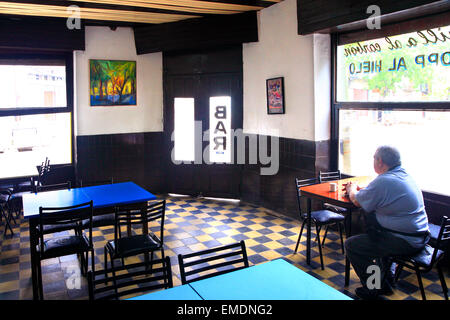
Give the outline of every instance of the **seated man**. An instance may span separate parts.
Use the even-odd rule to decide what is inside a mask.
[[[353,183],[346,184],[346,191],[351,201],[357,206],[363,208],[366,214],[367,229],[368,233],[350,237],[345,244],[346,254],[363,286],[356,289],[356,294],[362,299],[377,299],[378,295],[393,293],[386,275],[390,272],[389,257],[397,255],[410,255],[422,250],[429,238],[427,215],[425,211],[422,193],[413,180],[401,166],[400,154],[394,147],[382,146],[376,150],[374,157],[374,169],[378,176],[364,189],[360,189]],[[380,268],[380,281],[381,287],[375,288],[368,281],[373,272],[367,271],[368,267],[377,264]]]

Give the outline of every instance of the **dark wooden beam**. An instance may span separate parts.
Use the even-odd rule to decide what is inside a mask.
[[[449,7],[450,2],[447,0],[435,1],[437,0],[398,0],[394,1],[388,0],[343,0],[339,1],[327,0],[297,0],[298,30],[298,34],[303,35],[310,34],[316,32],[327,32],[325,33],[348,31],[356,30],[366,28],[366,20],[371,15],[366,12],[369,5],[379,5],[384,23],[391,23],[406,20],[415,17],[441,12]]]
[[[163,51],[185,50],[203,48],[211,48],[219,46],[237,44],[248,42],[258,42],[257,16],[256,12],[246,12],[246,13],[231,15],[219,15],[215,16],[169,23],[134,28],[137,54],[142,54]]]
[[[16,16],[10,16],[0,15],[0,48],[33,49],[37,49],[61,51],[85,50],[85,35],[83,23],[80,29],[71,30],[67,28],[66,19],[60,18],[52,18],[30,17],[23,18]]]

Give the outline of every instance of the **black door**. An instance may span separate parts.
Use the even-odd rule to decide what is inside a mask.
[[[209,152],[205,151],[208,146],[211,148],[218,147],[214,152],[220,153],[220,149],[224,146],[220,136],[218,141],[204,141],[203,136],[207,136],[207,129],[217,133],[231,133],[229,129],[242,129],[243,116],[242,105],[242,52],[240,47],[220,51],[193,53],[165,56],[165,66],[164,87],[165,99],[164,128],[168,150],[168,179],[167,184],[169,192],[185,194],[230,198],[240,198],[241,165],[237,164],[237,151],[229,153],[234,157],[227,163],[216,163],[212,161],[208,164]],[[195,142],[187,148],[195,153],[195,160],[188,163],[175,164],[173,160],[174,156],[174,143],[177,138],[171,135],[176,130],[193,120],[197,121],[198,128]],[[175,109],[175,98],[188,98],[193,99],[193,117],[189,112],[186,118],[182,118],[184,109]],[[217,108],[211,110],[210,97],[221,97],[230,103],[226,110],[226,115],[222,113],[217,114]],[[231,121],[227,124],[220,119],[210,123],[210,115],[223,116]],[[232,144],[228,137],[225,145],[229,148]],[[190,74],[185,69],[190,65],[192,66]],[[176,120],[177,112],[181,112]],[[189,130],[193,130],[190,124]],[[190,104],[187,108],[191,108]]]

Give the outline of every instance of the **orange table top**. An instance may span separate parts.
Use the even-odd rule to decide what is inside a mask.
[[[301,195],[307,197],[325,201],[333,204],[345,207],[354,207],[353,203],[350,200],[346,194],[345,188],[344,186],[347,182],[351,181],[355,183],[362,188],[366,187],[374,178],[370,176],[358,176],[360,177],[355,177],[338,180],[324,182],[324,183],[301,187],[300,189]],[[330,191],[330,183],[338,183],[337,191],[333,192]]]

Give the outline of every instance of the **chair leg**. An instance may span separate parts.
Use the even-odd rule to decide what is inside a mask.
[[[91,270],[94,275],[95,273],[95,257],[94,255],[95,251],[96,250],[92,249],[91,254]]]
[[[114,260],[112,256],[110,256],[111,266],[112,275],[113,279],[115,293],[116,295],[116,299],[118,299],[118,295],[117,286],[115,270],[114,264]]]
[[[316,223],[316,228],[318,244],[320,258],[321,264],[321,269],[324,270],[323,257],[322,252],[322,248],[320,244],[320,235],[319,237],[320,229],[319,227]]]
[[[424,300],[426,300],[425,292],[424,289],[422,279],[420,272],[420,270],[419,269],[415,269],[418,280],[419,286],[421,293],[423,301]]]
[[[85,263],[86,265],[85,259],[85,255],[84,253],[80,253],[80,264],[81,274],[84,276],[86,276],[85,269]]]
[[[437,268],[441,284],[441,285],[445,299],[445,300],[449,300],[448,295],[448,289],[446,283],[446,282],[442,269],[441,265],[438,262]]]
[[[301,237],[305,223],[306,223],[306,219],[304,219],[302,223],[300,231],[297,242],[294,253],[296,253],[298,249],[299,244],[301,239]]]
[[[325,242],[329,227],[329,225],[327,225],[325,229],[325,231],[322,242],[322,247],[324,247]]]
[[[37,272],[38,278],[38,282],[39,298],[40,300],[44,300],[43,288],[42,273],[41,265],[41,261],[39,260],[37,264],[37,268],[38,268]]]
[[[14,233],[12,229],[7,216],[5,212],[4,208],[0,207],[1,212],[1,216],[5,219],[5,225],[4,236],[6,236],[8,228],[10,231],[11,235],[14,235]]]
[[[320,234],[321,228],[320,224],[318,227],[316,223],[316,242],[318,242],[319,247],[320,245]]]
[[[16,220],[15,219],[9,203],[6,203],[6,210],[8,214],[7,215],[9,219],[9,221],[13,220],[15,225],[17,224]]]
[[[340,236],[341,246],[342,254],[345,254],[344,248],[343,231],[342,232],[343,226],[340,224],[342,223],[339,223],[337,224]]]
[[[402,265],[398,263],[397,264],[395,274],[394,282],[396,283],[398,280],[402,270],[403,269],[403,265]]]
[[[108,275],[107,268],[107,250],[105,246],[104,251],[104,275],[105,279],[106,279]],[[108,283],[106,282],[105,284],[107,285]]]

